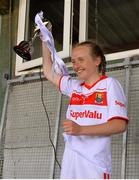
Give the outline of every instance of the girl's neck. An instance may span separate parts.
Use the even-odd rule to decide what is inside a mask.
[[[101,76],[98,74],[94,75],[92,75],[94,76],[84,81],[86,83],[84,84],[92,85],[93,84],[100,79]]]

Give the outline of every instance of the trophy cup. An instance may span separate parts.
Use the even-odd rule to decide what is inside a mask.
[[[24,40],[22,41],[17,45],[13,47],[13,48],[16,53],[17,54],[22,58],[27,61],[30,61],[31,60],[31,56],[33,53],[33,43],[36,38],[40,36],[40,30],[36,24],[34,31],[34,34],[32,38],[30,39],[32,40],[26,41]],[[52,25],[50,21],[44,21],[43,19],[43,23],[47,28],[47,29],[51,31],[52,27]]]

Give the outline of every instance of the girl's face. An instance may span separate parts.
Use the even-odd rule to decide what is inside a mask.
[[[87,46],[77,46],[79,47],[75,47],[72,52],[71,58],[72,66],[73,64],[73,69],[76,73],[78,75],[79,79],[84,80],[87,84],[87,82],[91,82],[91,78],[93,81],[94,77],[95,77],[99,75],[98,70],[98,66],[100,63],[100,58],[93,58],[91,55],[90,48]]]

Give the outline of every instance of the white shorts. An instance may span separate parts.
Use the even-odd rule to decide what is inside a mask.
[[[61,174],[60,178],[63,179],[109,179],[109,174],[104,172],[98,167],[92,163],[88,161],[80,155],[77,153],[73,151],[67,146],[66,145],[63,157],[62,165]]]

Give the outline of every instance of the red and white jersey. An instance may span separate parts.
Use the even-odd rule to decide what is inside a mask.
[[[96,125],[101,124],[114,119],[119,119],[128,120],[126,106],[126,99],[122,88],[119,82],[115,79],[111,77],[103,76],[96,82],[91,86],[84,83],[76,79],[74,79],[69,76],[63,76],[59,83],[59,88],[62,93],[70,97],[70,103],[67,110],[66,118],[75,122],[80,125],[86,126],[91,125]],[[108,136],[84,136],[86,135],[79,136],[75,136],[64,134],[65,140],[68,143],[70,148],[78,153],[83,157],[92,162],[101,168],[105,172],[111,173],[111,138]]]

